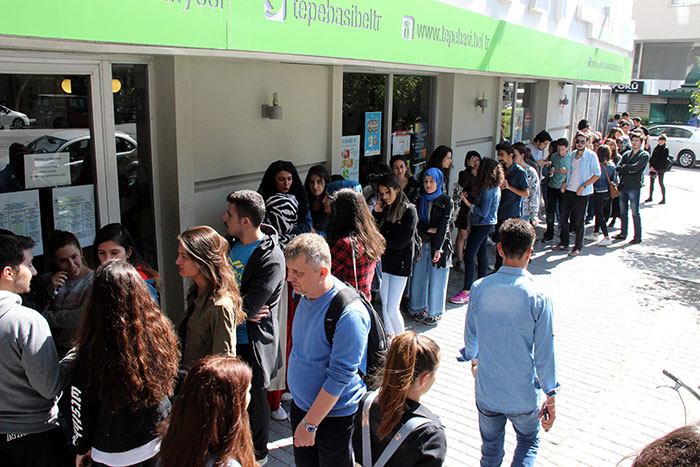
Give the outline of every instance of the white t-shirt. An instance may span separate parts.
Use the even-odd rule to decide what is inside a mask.
[[[530,149],[531,155],[535,161],[539,161],[543,159],[544,157],[544,151],[540,149],[538,149],[533,143],[529,143],[525,146],[529,149]]]
[[[569,191],[576,192],[581,184],[580,181],[580,168],[583,157],[577,159],[575,153],[572,155],[571,166],[571,170],[569,178],[568,178],[566,190]]]

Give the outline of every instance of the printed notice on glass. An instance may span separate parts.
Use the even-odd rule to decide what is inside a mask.
[[[34,256],[43,255],[43,248],[41,230],[41,220],[39,202],[39,194],[38,190],[30,190],[10,193],[0,194],[0,228],[8,230],[18,235],[26,236],[32,238],[36,244],[31,251]]]
[[[73,233],[79,240],[81,247],[85,247],[93,244],[95,236],[95,227],[96,223],[95,214],[94,185],[83,185],[52,189],[52,196],[54,223],[55,229],[68,231]]]
[[[404,155],[409,154],[410,150],[410,146],[411,136],[408,131],[397,131],[392,134],[392,155]]]
[[[355,135],[353,136],[343,136],[341,144],[341,175],[346,179],[358,181],[359,177],[359,167],[360,135]]]
[[[62,186],[71,184],[70,161],[70,157],[69,153],[52,153],[48,154],[28,154],[24,156],[25,179],[25,184],[26,188],[36,188]]]
[[[381,136],[381,116],[382,112],[378,111],[379,112],[365,112],[365,125],[364,148],[364,157],[380,154]]]

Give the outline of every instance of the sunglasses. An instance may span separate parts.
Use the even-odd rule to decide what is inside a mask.
[[[586,144],[587,141],[585,140],[576,140],[575,143],[578,144]]]

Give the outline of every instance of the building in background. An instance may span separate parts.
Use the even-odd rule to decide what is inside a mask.
[[[0,165],[4,165],[8,147],[15,142],[30,144],[34,154],[25,157],[28,185],[18,192],[0,195],[0,207],[12,206],[13,216],[0,217],[0,224],[44,239],[53,227],[78,231],[85,246],[90,246],[95,229],[109,222],[124,222],[135,234],[149,261],[163,274],[165,310],[176,320],[182,315],[182,284],[174,265],[178,232],[201,223],[224,230],[220,220],[226,194],[237,188],[256,188],[268,163],[281,158],[295,162],[303,177],[308,167],[321,162],[333,172],[363,181],[376,165],[394,154],[404,154],[416,170],[439,143],[453,147],[456,170],[469,149],[493,158],[493,146],[503,138],[528,142],[539,130],[547,129],[554,137],[571,136],[571,125],[586,117],[594,128],[604,129],[611,99],[610,84],[630,82],[634,33],[630,0],[511,0],[507,1],[367,0],[251,0],[243,2],[216,0],[148,0],[113,3],[66,0],[39,0],[0,6],[0,104],[36,120],[30,125],[0,131]]]

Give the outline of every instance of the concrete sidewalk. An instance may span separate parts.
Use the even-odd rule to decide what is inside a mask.
[[[551,431],[543,434],[537,464],[564,466],[599,466],[614,465],[652,440],[684,424],[684,410],[677,394],[668,388],[657,387],[672,384],[661,372],[666,368],[694,388],[700,383],[700,361],[695,354],[693,345],[700,343],[700,218],[700,170],[674,168],[666,177],[668,205],[649,204],[642,207],[643,244],[631,246],[617,242],[610,247],[598,247],[587,241],[581,256],[572,258],[539,242],[529,270],[553,298],[555,306],[555,335],[559,378],[562,388],[557,400],[557,419]],[[474,396],[474,385],[468,364],[456,362],[457,351],[462,347],[466,306],[448,305],[445,317],[433,328],[407,320],[408,329],[433,337],[442,347],[442,361],[435,385],[422,401],[441,417],[448,434],[448,466],[478,466],[481,446]],[[270,466],[293,465],[289,422],[272,422]],[[700,419],[700,402],[684,391],[689,423]],[[515,443],[515,434],[508,425],[505,464],[509,465]],[[451,271],[449,296],[461,289],[463,274]],[[649,193],[644,187],[642,199]],[[619,465],[631,465],[630,460]]]

